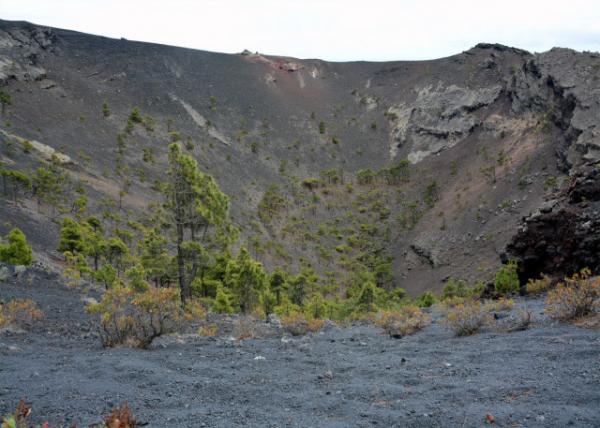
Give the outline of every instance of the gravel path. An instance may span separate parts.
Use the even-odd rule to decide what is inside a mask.
[[[527,306],[534,314],[534,326],[527,331],[511,333],[489,331],[466,338],[456,338],[437,322],[411,337],[394,341],[370,326],[334,327],[312,336],[296,339],[256,339],[239,342],[224,338],[205,338],[194,336],[175,336],[162,339],[148,351],[133,349],[102,349],[91,328],[90,320],[82,309],[81,294],[60,284],[57,279],[38,270],[19,280],[0,283],[0,299],[26,297],[35,299],[46,313],[45,324],[28,333],[0,332],[0,412],[8,413],[22,396],[34,405],[33,419],[40,421],[43,415],[57,425],[75,420],[81,427],[97,421],[109,409],[127,399],[139,420],[153,427],[471,427],[484,426],[486,413],[493,414],[497,427],[600,427],[600,332],[549,321],[543,314],[542,300],[521,300],[517,306]]]

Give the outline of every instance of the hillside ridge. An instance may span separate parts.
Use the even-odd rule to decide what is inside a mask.
[[[505,247],[515,233],[522,218],[535,211],[580,165],[600,160],[600,139],[595,122],[599,109],[599,55],[558,48],[539,54],[495,44],[481,43],[464,52],[432,61],[332,62],[255,54],[224,54],[92,35],[19,22],[0,21],[0,81],[12,100],[2,115],[2,143],[35,141],[37,148],[29,153],[6,149],[0,161],[27,172],[44,160],[39,147],[60,152],[72,161],[65,167],[88,188],[91,212],[102,212],[106,200],[118,201],[122,212],[140,213],[159,196],[151,189],[164,170],[167,142],[175,138],[187,144],[203,169],[213,175],[230,198],[232,215],[253,255],[270,268],[283,264],[293,272],[308,262],[327,281],[357,261],[385,271],[381,286],[406,288],[413,296],[427,289],[439,290],[447,278],[456,277],[474,281],[492,277]],[[1,233],[16,225],[25,224],[37,252],[56,260],[57,231],[52,222],[51,207],[38,208],[26,200],[18,204],[3,204],[0,213],[5,220]],[[152,122],[152,130],[139,126],[131,130],[124,155],[127,177],[116,174],[117,140],[135,106]],[[265,197],[281,196],[282,206],[271,207]],[[301,184],[312,178],[321,182],[316,190]],[[102,114],[103,102],[111,111],[107,117]],[[364,261],[367,254],[376,254],[376,260]]]

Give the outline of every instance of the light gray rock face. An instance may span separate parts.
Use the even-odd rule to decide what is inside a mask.
[[[47,73],[45,69],[39,65],[39,56],[45,51],[52,49],[55,37],[50,29],[45,29],[38,27],[16,27],[0,30],[0,83],[5,83],[10,79],[14,79],[22,81],[35,81],[44,79]]]
[[[414,88],[414,98],[393,105],[386,111],[392,126],[390,134],[390,157],[394,158],[400,148],[408,148],[407,157],[412,163],[416,163],[431,155],[437,154],[458,144],[480,127],[485,131],[495,132],[485,120],[491,114],[491,105],[496,105],[506,99],[510,102],[514,118],[529,114],[537,115],[541,124],[546,122],[559,128],[564,141],[557,148],[558,165],[565,173],[574,165],[600,160],[600,129],[597,124],[600,113],[600,53],[582,53],[567,49],[556,48],[547,52],[533,55],[523,51],[518,52],[522,57],[522,64],[509,71],[505,70],[501,79],[504,83],[488,86],[472,87],[442,82]],[[496,69],[497,65],[491,57],[479,65],[487,69]],[[477,46],[487,49],[498,50],[493,46]]]
[[[417,163],[429,155],[436,154],[455,145],[468,135],[477,126],[481,125],[483,119],[477,116],[474,112],[493,103],[500,95],[502,91],[502,86],[498,85],[473,89],[454,85],[444,86],[441,82],[435,87],[431,85],[415,89],[417,93],[415,102],[408,106],[403,104],[392,107],[388,110],[388,116],[392,118],[393,123],[391,149],[391,157],[395,156],[398,147],[409,145],[411,149],[408,158],[411,163]]]

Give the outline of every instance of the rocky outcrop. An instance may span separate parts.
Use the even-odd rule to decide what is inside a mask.
[[[15,25],[14,27],[10,27],[0,30],[0,84],[5,83],[10,79],[25,81],[40,80],[46,78],[46,71],[40,64],[39,57],[43,52],[51,49],[56,39],[51,29],[45,29],[33,26],[23,26]]]
[[[558,167],[566,173],[571,166],[600,161],[600,130],[597,126],[600,112],[600,55],[596,53],[581,53],[567,49],[556,48],[537,55],[526,61],[522,67],[514,73],[507,85],[507,92],[511,98],[513,111],[517,114],[529,111],[538,112],[542,121],[550,121],[562,131],[563,141],[557,148]]]
[[[600,170],[597,165],[589,164],[578,169],[577,173],[572,174],[571,186],[557,195],[557,199],[549,200],[535,213],[524,219],[523,225],[508,245],[503,256],[504,261],[511,259],[518,262],[520,280],[523,284],[530,278],[538,277],[542,273],[556,277],[569,275],[585,267],[590,268],[594,274],[600,274]]]
[[[443,86],[439,84],[435,87],[431,85],[418,89],[415,102],[408,106],[403,104],[392,107],[388,110],[387,116],[393,123],[391,153],[394,157],[398,147],[410,145],[410,152],[407,157],[411,163],[417,163],[429,155],[436,154],[455,145],[470,133],[474,128],[482,123],[483,119],[478,117],[474,112],[494,102],[500,95],[503,88],[498,85],[472,89],[455,85]]]
[[[556,127],[561,140],[556,149],[558,168],[568,174],[570,167],[600,160],[600,130],[597,119],[600,115],[600,53],[582,53],[567,49],[556,48],[544,53],[533,55],[521,50],[497,45],[481,44],[465,54],[474,55],[481,50],[491,51],[490,57],[483,60],[479,65],[484,69],[498,69],[501,56],[508,52],[519,55],[519,62],[503,75],[504,83],[480,87],[467,87],[439,82],[435,84],[415,88],[416,95],[414,101],[391,105],[386,114],[392,126],[390,136],[390,153],[393,158],[401,147],[409,147],[408,159],[413,163],[454,146],[465,138],[484,122],[486,116],[484,108],[493,104],[505,95],[511,103],[512,114],[517,117],[527,114],[538,114],[541,129]]]

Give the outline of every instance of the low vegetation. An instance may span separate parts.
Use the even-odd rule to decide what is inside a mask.
[[[37,303],[35,301],[28,299],[14,299],[7,302],[0,302],[0,328],[11,326],[19,328],[29,328],[37,321],[41,320],[44,314],[38,307]]]
[[[399,310],[393,311],[380,311],[374,318],[375,324],[383,328],[390,337],[397,338],[412,334],[420,330],[426,326],[431,322],[430,316],[423,312],[420,307],[412,305],[408,305]]]
[[[495,290],[498,294],[503,295],[514,293],[518,292],[520,285],[518,276],[517,271],[517,264],[513,261],[509,261],[509,263],[502,267],[496,274],[494,284]]]
[[[548,291],[552,286],[552,279],[548,276],[542,274],[542,277],[537,279],[529,279],[529,280],[525,287],[526,294],[539,294]]]
[[[154,339],[177,330],[183,316],[183,312],[177,290],[173,288],[151,288],[141,293],[137,293],[134,289],[123,286],[117,286],[105,292],[101,301],[88,307],[89,313],[100,314],[100,333],[103,346],[108,347],[124,345],[142,348],[148,348]]]
[[[508,298],[502,297],[498,299],[486,302],[484,308],[491,312],[499,312],[511,310],[514,306],[514,300]]]
[[[456,305],[448,311],[444,323],[458,336],[466,336],[474,334],[491,321],[492,317],[488,309],[480,301],[472,300],[465,300],[465,301]]]
[[[547,307],[547,313],[553,318],[565,321],[572,320],[586,316],[598,309],[600,296],[600,277],[591,277],[591,271],[584,268],[581,272],[577,273],[561,282],[552,290],[549,291],[546,299]]]
[[[29,265],[33,262],[32,249],[30,245],[29,245],[23,232],[19,229],[15,228],[6,235],[4,239],[7,243],[0,242],[0,261],[14,265]]]
[[[127,402],[117,407],[116,407],[103,417],[101,423],[89,425],[89,428],[134,428],[141,425],[137,422]],[[15,411],[2,417],[0,428],[52,428],[47,421],[39,425],[35,425],[28,420],[32,412],[32,406],[27,404],[22,398],[17,405]],[[69,426],[72,428],[78,428],[73,421]]]
[[[309,315],[298,313],[283,316],[281,319],[282,326],[285,331],[294,336],[304,335],[310,332],[317,332],[324,326],[324,320],[319,318],[315,318]]]

